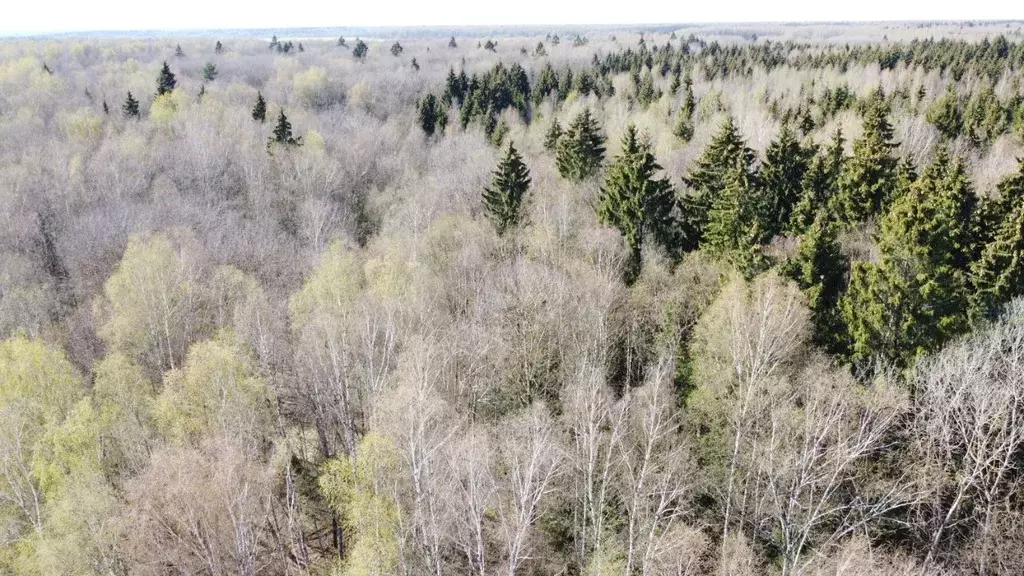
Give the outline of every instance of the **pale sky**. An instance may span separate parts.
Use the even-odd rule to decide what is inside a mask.
[[[596,0],[568,2],[553,0],[135,0],[1,0],[0,32],[29,32],[167,29],[262,28],[369,26],[601,24],[815,21],[1014,19],[1024,19],[1024,3],[1019,0],[803,0],[776,1],[740,0]]]

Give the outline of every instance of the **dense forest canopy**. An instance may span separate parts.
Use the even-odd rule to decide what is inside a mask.
[[[1023,573],[1024,347],[1024,38],[1017,23],[800,28],[555,30],[518,34],[425,34],[241,37],[26,39],[0,41],[0,576],[175,575],[516,575],[1008,574]]]

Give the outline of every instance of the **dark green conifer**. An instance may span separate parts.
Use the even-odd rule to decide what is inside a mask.
[[[139,111],[139,104],[138,100],[134,98],[131,92],[129,90],[127,97],[122,106],[122,110],[125,117],[130,118],[138,118],[140,114]]]
[[[185,56],[185,54],[182,48],[179,43],[176,47],[175,52],[175,56],[179,58],[181,58]]]
[[[730,115],[725,121],[718,132],[707,145],[684,180],[690,193],[682,198],[683,216],[683,230],[686,251],[698,248],[704,237],[704,230],[708,220],[708,215],[713,203],[726,187],[727,175],[742,165],[747,174],[741,179],[744,187],[749,188],[756,184],[755,160],[756,156],[755,152],[747,146]],[[732,175],[732,179],[739,181],[737,175]]]
[[[801,236],[796,254],[783,265],[783,273],[794,281],[806,295],[814,326],[814,341],[833,354],[845,354],[846,335],[839,307],[840,301],[845,289],[850,266],[848,260],[842,253],[837,234],[837,227],[830,215],[824,211],[820,211],[813,222]]]
[[[926,120],[937,128],[943,136],[949,139],[953,139],[960,135],[963,128],[963,121],[960,109],[960,101],[955,89],[955,84],[950,82],[945,93],[934,101],[926,113]]]
[[[265,123],[266,113],[266,104],[262,95],[258,90],[257,99],[252,109],[251,114],[253,119],[261,123]]]
[[[883,213],[897,188],[897,170],[898,160],[892,155],[897,145],[893,140],[893,130],[887,119],[888,108],[884,105],[884,98],[876,97],[866,110],[863,123],[864,135],[853,143],[853,155],[845,163],[839,182],[841,207],[848,222],[860,222],[871,216]]]
[[[802,196],[803,183],[813,151],[802,146],[788,124],[784,124],[778,138],[770,143],[765,152],[765,159],[760,172],[760,181],[763,193],[764,206],[760,207],[766,235],[770,238],[781,233],[789,222],[794,207]]]
[[[760,203],[757,193],[756,184],[747,164],[742,156],[734,159],[733,166],[722,175],[722,187],[712,200],[708,211],[703,243],[711,253],[731,263],[747,277],[753,277],[765,267],[766,261],[761,252],[761,243],[764,236],[758,217],[758,207]]]
[[[282,109],[279,113],[277,124],[273,132],[273,136],[268,140],[268,150],[274,145],[282,145],[297,146],[301,145],[301,137],[293,137],[292,132],[292,126]]]
[[[816,152],[812,157],[804,176],[800,199],[794,207],[786,231],[793,235],[801,235],[810,227],[819,213],[828,209],[830,219],[836,222],[837,218],[832,205],[837,184],[845,159],[844,149],[845,143],[840,127],[836,129],[831,145]]]
[[[449,41],[448,43],[448,47],[452,49],[458,48],[457,47],[456,39],[452,36]]]
[[[352,53],[355,57],[361,61],[366,55],[368,51],[368,45],[362,40],[357,38],[356,43],[352,51]]]
[[[570,124],[561,139],[556,155],[556,161],[560,174],[565,178],[574,182],[580,182],[596,173],[603,162],[605,153],[604,136],[599,125],[588,108],[582,111]]]
[[[215,47],[215,53],[220,55],[223,51],[223,46],[221,42],[217,40]]]
[[[390,48],[390,52],[393,57],[397,57],[401,55],[404,49],[398,41],[395,41]]]
[[[416,58],[415,57],[411,59],[411,66],[413,70],[418,72],[420,70],[420,66],[418,63]]]
[[[420,125],[424,132],[428,137],[433,135],[436,130],[439,116],[443,113],[441,107],[438,103],[437,98],[431,93],[426,93],[419,103],[419,119]]]
[[[556,117],[551,124],[545,135],[544,146],[545,150],[551,152],[555,152],[563,134],[562,128]]]
[[[170,92],[175,88],[176,84],[175,75],[171,72],[167,62],[163,62],[161,70],[158,77],[156,96],[160,96]]]
[[[485,189],[483,193],[483,202],[486,213],[495,226],[499,235],[503,235],[507,231],[517,226],[521,219],[523,201],[531,183],[529,171],[523,161],[521,156],[510,141],[505,154],[494,173],[491,186]]]
[[[1024,294],[1024,158],[1018,160],[1018,171],[1000,181],[997,187],[999,194],[998,199],[985,202],[979,215],[976,235],[984,242],[977,260],[971,264],[972,280],[974,288],[972,309],[976,316],[992,316],[998,311],[999,307],[1011,299]]]
[[[347,43],[344,37],[345,36],[340,36],[337,42],[337,45],[341,47],[347,47]]]
[[[626,241],[630,251],[630,260],[625,275],[627,283],[632,283],[639,275],[642,264],[642,248],[645,237],[650,236],[668,251],[670,255],[675,256],[677,227],[674,215],[676,204],[675,191],[667,178],[656,178],[656,174],[662,170],[651,150],[648,139],[639,137],[635,126],[628,125],[622,141],[622,152],[613,159],[608,168],[604,185],[599,192],[597,210],[602,221],[618,229]]]
[[[207,62],[204,66],[201,73],[204,80],[209,81],[215,80],[219,73],[216,68],[213,62]]]

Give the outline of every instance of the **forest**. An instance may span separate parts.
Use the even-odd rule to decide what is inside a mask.
[[[1024,152],[1024,34],[1018,22],[602,29],[481,36],[390,30],[393,36],[47,37],[0,39],[0,576],[393,576],[973,575],[1024,574]]]

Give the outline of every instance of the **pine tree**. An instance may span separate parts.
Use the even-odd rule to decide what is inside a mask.
[[[207,62],[201,72],[203,79],[207,81],[212,81],[216,78],[219,73],[217,70],[215,65],[211,62]]]
[[[258,90],[257,99],[252,109],[251,113],[252,119],[258,121],[261,123],[265,123],[266,113],[266,104],[262,95]]]
[[[458,48],[457,47],[456,39],[452,36],[449,41],[448,43],[448,47],[452,49]]]
[[[171,71],[166,61],[164,61],[159,75],[157,85],[157,97],[173,91],[176,85],[175,75]]]
[[[292,127],[285,114],[283,108],[279,113],[277,124],[273,132],[273,136],[268,141],[268,150],[273,145],[286,145],[297,146],[301,145],[301,137],[297,138],[292,136]]]
[[[415,57],[411,59],[411,66],[413,70],[418,72],[420,70],[420,66],[418,63],[416,58]]]
[[[545,150],[551,152],[555,152],[563,135],[563,131],[561,126],[557,119],[558,118],[553,119],[551,124],[545,135],[544,146]]]
[[[604,136],[596,120],[588,108],[582,111],[570,124],[561,139],[556,155],[556,161],[560,174],[565,178],[574,182],[580,182],[596,173],[603,162],[605,153]]]
[[[483,203],[488,217],[494,224],[499,235],[503,235],[507,231],[517,226],[521,219],[522,205],[531,182],[529,171],[512,142],[509,142],[507,150],[494,173],[491,186],[485,189],[483,193]]]
[[[795,206],[786,229],[789,234],[801,235],[811,226],[818,214],[825,210],[829,210],[834,198],[837,184],[845,159],[844,149],[845,143],[840,127],[836,129],[831,145],[813,154],[803,179],[801,197]],[[836,221],[836,215],[830,211],[829,217],[832,221]]]
[[[344,36],[340,36],[336,44],[340,47],[348,47],[345,39]]]
[[[215,53],[220,55],[223,51],[223,46],[221,42],[217,40],[215,47]]]
[[[431,93],[426,93],[419,104],[419,121],[422,129],[428,137],[433,135],[436,129],[439,117],[443,112],[439,105],[436,97]]]
[[[357,38],[355,46],[352,51],[352,53],[355,57],[361,61],[366,55],[368,51],[368,45],[360,39]]]
[[[301,53],[305,51],[303,45],[300,41],[297,46],[297,50]]]
[[[404,49],[397,40],[390,48],[390,52],[393,57],[399,57],[404,50]]]
[[[842,355],[846,353],[846,335],[839,308],[840,301],[845,289],[850,266],[847,258],[842,254],[835,223],[828,213],[821,211],[807,230],[801,235],[797,252],[783,267],[783,274],[791,278],[806,295],[815,329],[814,341],[831,353]]]
[[[281,49],[280,43],[275,33],[272,38],[269,44],[269,50],[275,50],[279,52],[282,50]]]
[[[637,90],[637,102],[644,108],[650,105],[656,98],[656,94],[654,86],[653,77],[651,70],[647,69],[639,83]]]
[[[738,165],[742,165],[747,173],[743,180],[753,185],[757,183],[754,165],[757,154],[747,146],[736,127],[732,117],[728,117],[718,132],[707,145],[684,181],[691,192],[681,200],[683,211],[683,232],[686,250],[693,250],[698,248],[703,240],[705,228],[713,202],[722,192],[726,186],[726,175],[735,170]]]
[[[642,264],[642,249],[644,238],[650,235],[674,257],[677,244],[675,237],[677,228],[674,216],[676,202],[674,189],[667,178],[656,179],[655,174],[662,170],[652,153],[649,141],[638,136],[635,126],[628,125],[622,140],[622,152],[611,161],[606,174],[604,186],[600,190],[597,198],[599,219],[618,229],[625,239],[630,251],[630,262],[625,274],[627,283],[632,283],[639,275]]]
[[[504,141],[510,130],[504,119],[502,118],[495,124],[494,128],[491,132],[490,137],[491,143],[495,146],[500,148]]]
[[[122,106],[122,110],[125,117],[130,118],[138,118],[140,114],[139,111],[139,102],[135,99],[129,90],[127,97]]]
[[[179,43],[176,47],[175,52],[175,56],[179,58],[184,58],[185,54]]]
[[[766,235],[770,238],[781,233],[789,223],[794,207],[801,198],[804,178],[809,166],[812,151],[802,146],[789,125],[785,123],[778,138],[769,144],[765,152],[765,159],[760,172],[760,179],[765,205],[760,207]]]
[[[888,110],[881,98],[877,97],[867,110],[863,121],[864,135],[853,143],[853,155],[845,164],[839,182],[841,208],[847,221],[853,223],[884,212],[897,186],[897,160],[892,154],[897,145],[892,139],[893,131],[886,117]]]

